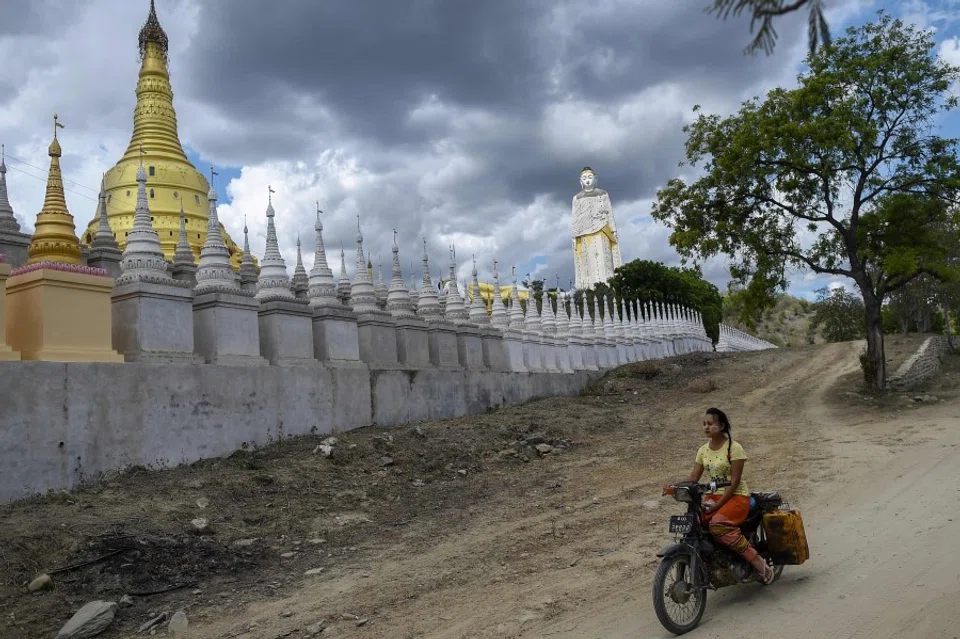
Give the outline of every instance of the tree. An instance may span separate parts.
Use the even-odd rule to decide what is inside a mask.
[[[808,31],[809,50],[812,55],[819,45],[826,45],[830,43],[830,34],[824,11],[824,0],[713,0],[713,4],[705,8],[707,12],[715,13],[722,19],[726,20],[731,14],[738,17],[745,9],[751,13],[750,30],[753,34],[755,26],[759,21],[760,25],[751,44],[745,49],[746,53],[752,54],[762,47],[767,55],[771,54],[776,43],[777,35],[773,25],[774,18],[789,14],[809,5]]]
[[[945,284],[929,276],[921,275],[899,290],[891,294],[885,308],[895,321],[897,330],[904,333],[911,331],[920,332],[930,332],[935,330],[937,316],[941,309],[943,296],[941,290]]]
[[[828,342],[840,342],[861,339],[865,336],[864,309],[864,304],[861,298],[841,286],[835,288],[831,291],[827,286],[816,290],[817,300],[813,305],[813,316],[811,320],[811,329],[820,328],[823,336]]]
[[[674,178],[659,192],[651,215],[673,227],[670,241],[684,258],[702,259],[722,253],[731,258],[731,273],[762,306],[787,285],[788,268],[797,268],[854,279],[865,305],[865,326],[873,387],[884,389],[885,373],[881,308],[885,298],[924,272],[940,279],[955,276],[957,268],[945,258],[957,240],[958,215],[949,205],[956,200],[960,171],[956,154],[958,142],[935,135],[937,115],[957,107],[957,99],[948,93],[960,70],[935,57],[931,32],[921,32],[879,12],[879,21],[856,29],[807,58],[809,70],[799,76],[797,89],[773,89],[762,102],[756,97],[730,117],[702,114],[687,127],[686,157],[691,165],[703,164],[705,175],[690,185]]]
[[[722,297],[716,287],[702,278],[700,270],[695,268],[669,267],[659,262],[637,259],[618,267],[609,281],[609,285],[620,299],[651,301],[666,301],[679,304],[698,311],[702,314],[705,330],[714,342],[718,341],[722,310]]]

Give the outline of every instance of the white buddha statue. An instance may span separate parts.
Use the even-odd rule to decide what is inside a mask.
[[[622,260],[610,198],[606,191],[596,186],[596,172],[589,167],[585,167],[580,174],[581,191],[574,196],[572,203],[572,230],[575,259],[575,287],[579,289],[590,288],[596,283],[605,282],[614,275],[614,269],[622,265]]]

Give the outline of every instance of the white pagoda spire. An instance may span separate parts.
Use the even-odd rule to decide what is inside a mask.
[[[308,297],[312,307],[329,307],[339,305],[336,294],[336,288],[332,273],[327,261],[322,233],[323,229],[319,201],[317,204],[316,221],[315,225],[316,241],[314,261],[308,280]]]
[[[527,331],[536,332],[540,331],[542,327],[541,322],[540,311],[538,310],[533,288],[528,288],[527,310],[524,323],[524,327]],[[525,281],[532,282],[529,272]]]
[[[525,320],[523,309],[520,301],[518,283],[516,273],[516,268],[514,265],[511,269],[512,284],[511,299],[511,306],[508,310],[508,318],[509,326],[519,329],[523,327]]]
[[[185,264],[194,265],[196,261],[194,254],[189,244],[186,228],[186,216],[181,202],[178,240],[175,249],[174,264]]]
[[[376,304],[376,292],[364,257],[363,246],[363,238],[360,226],[360,218],[358,214],[357,219],[356,254],[355,274],[350,289],[351,304],[355,313],[375,313],[379,310]]]
[[[569,322],[565,306],[565,297],[562,295],[558,285],[556,299],[556,309],[553,315],[557,335],[566,338],[569,334]]]
[[[258,276],[257,270],[249,243],[249,231],[247,225],[246,216],[244,216],[244,225],[243,229],[244,235],[244,244],[239,271],[239,280],[241,288],[248,291],[255,292]]]
[[[429,267],[426,238],[424,236],[423,241],[422,272],[422,284],[418,299],[417,314],[420,318],[432,323],[441,322],[443,319],[437,292],[434,288],[429,272]]]
[[[349,306],[350,300],[350,293],[351,285],[347,273],[345,261],[345,251],[341,242],[341,262],[339,279],[337,285],[337,295],[343,304]]]
[[[589,309],[588,298],[584,294],[583,303],[583,308],[580,314],[581,335],[586,338],[591,338],[595,337],[595,333],[593,325],[593,320],[590,314]]]
[[[542,294],[541,330],[546,333],[555,334],[557,330],[556,317],[553,311],[553,307],[548,293],[545,289]]]
[[[301,243],[300,236],[298,232],[296,243],[297,248],[296,263],[293,275],[291,279],[291,288],[296,297],[305,300],[309,286],[309,277],[304,266],[302,258]]]
[[[459,287],[457,283],[455,249],[451,245],[450,250],[449,275],[446,297],[445,314],[446,318],[454,322],[465,322],[468,318],[468,312],[463,299],[459,291]]]
[[[118,249],[118,245],[109,224],[107,210],[104,177],[101,181],[101,185],[98,200],[98,229],[89,245],[91,249],[101,248],[114,249]],[[3,230],[3,222],[4,218],[3,211],[5,188],[0,184],[0,230]],[[2,168],[2,160],[0,160],[0,168]]]
[[[163,254],[158,236],[152,225],[145,186],[147,178],[142,159],[144,152],[141,145],[141,159],[137,174],[138,190],[132,230],[127,234],[127,241],[120,264],[122,274],[117,278],[116,285],[120,285],[140,281],[188,286],[183,282],[174,281],[167,271],[168,266]]]
[[[503,328],[509,325],[507,310],[502,298],[502,292],[499,279],[498,266],[498,260],[493,260],[493,282],[494,280],[493,292],[492,309],[490,319],[492,325],[499,328]]]
[[[378,307],[382,309],[386,308],[388,301],[389,293],[389,289],[385,283],[383,277],[382,260],[378,254],[378,280],[375,289],[375,294]]]
[[[230,264],[230,255],[222,237],[217,211],[217,193],[213,184],[213,176],[218,174],[211,169],[210,189],[208,193],[209,211],[207,234],[204,244],[201,250],[198,268],[196,275],[197,283],[195,291],[198,295],[207,292],[223,292],[242,295],[248,294],[240,288]]]
[[[470,306],[469,317],[471,323],[482,325],[489,325],[491,322],[486,310],[486,306],[481,293],[478,277],[475,254],[473,257],[472,278],[473,295]]]
[[[570,298],[570,314],[567,320],[567,334],[571,336],[578,337],[582,335],[582,323],[578,315],[575,296],[571,295]]]
[[[291,290],[291,282],[283,259],[279,249],[274,219],[275,213],[272,203],[272,195],[274,191],[268,185],[268,206],[266,210],[267,228],[266,246],[256,287],[256,298],[261,299],[291,299],[295,296]]]
[[[5,150],[2,144],[0,147],[0,231],[5,231],[15,233],[20,233],[20,224],[16,217],[8,198],[6,179]],[[103,185],[101,185],[101,194],[103,191]]]
[[[411,260],[409,271],[411,279],[409,289],[409,294],[411,302],[411,306],[414,311],[417,309],[419,301],[419,291],[417,287],[417,279],[414,272],[413,262]]]
[[[399,255],[399,248],[397,242],[397,233],[395,229],[392,247],[393,258],[391,282],[388,293],[386,306],[393,317],[399,319],[408,319],[416,316],[412,309],[412,305],[410,293],[404,281],[401,269]]]

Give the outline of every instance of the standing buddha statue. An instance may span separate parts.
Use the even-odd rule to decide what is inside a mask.
[[[604,283],[613,275],[616,268],[622,265],[622,261],[612,207],[608,193],[596,186],[596,173],[591,167],[585,167],[580,174],[581,191],[572,198],[572,231],[575,260],[575,285],[577,289],[591,288],[597,283]]]

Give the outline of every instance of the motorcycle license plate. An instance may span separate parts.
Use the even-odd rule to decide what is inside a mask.
[[[669,532],[677,534],[687,534],[692,530],[694,519],[693,515],[687,514],[683,515],[670,516],[669,528]]]
[[[784,511],[788,511],[792,510],[792,506],[788,503],[784,502],[784,503],[780,504],[778,508],[779,510]]]

